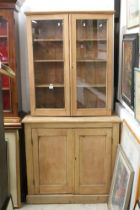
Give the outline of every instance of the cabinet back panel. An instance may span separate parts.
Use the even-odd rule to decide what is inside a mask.
[[[65,107],[64,102],[64,88],[56,88],[54,87],[53,89],[49,89],[49,87],[45,88],[36,88],[36,108],[63,108]]]
[[[35,84],[51,84],[49,83],[54,84],[64,84],[64,67],[63,63],[59,63],[55,62],[57,63],[35,63],[34,68],[35,66]]]

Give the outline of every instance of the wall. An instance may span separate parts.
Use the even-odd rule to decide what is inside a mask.
[[[106,0],[108,1],[100,0],[96,1],[96,0],[76,0],[60,0],[62,1],[54,0],[50,0],[52,1],[46,0],[41,0],[37,1],[33,0],[26,0],[22,8],[22,10],[41,11],[75,11],[80,11],[82,10],[87,11],[92,10],[90,11],[99,10],[113,10],[114,8],[114,0]]]
[[[26,11],[105,11],[110,10],[110,11],[114,10],[114,0],[106,0],[108,1],[102,0],[97,0],[99,1],[93,0],[60,0],[62,1],[54,0],[41,0],[37,1],[33,0],[26,0],[23,4],[21,8],[18,17],[19,27],[19,31],[20,51],[20,62],[21,78],[22,106],[22,110],[26,112],[29,112],[30,108],[29,99],[29,87],[28,72],[28,68],[27,61],[29,62],[31,61],[28,61],[27,49],[26,36],[26,19],[24,13]]]
[[[121,1],[121,8],[120,25],[120,37],[119,54],[119,83],[118,88],[119,86],[118,93],[118,100],[122,103],[117,103],[116,106],[116,110],[118,114],[121,118],[122,120],[125,119],[133,129],[134,131],[140,139],[140,123],[136,121],[134,117],[134,113],[125,103],[122,99],[121,96],[120,92],[121,90],[121,69],[122,59],[121,61],[122,55],[122,42],[123,34],[139,33],[140,35],[140,27],[136,27],[128,29],[127,26],[127,4],[128,0],[125,0]]]
[[[122,142],[121,143],[125,151],[128,158],[131,163],[135,172],[134,180],[133,184],[132,193],[133,193],[131,197],[129,210],[133,210],[134,204],[136,198],[137,188],[139,168],[138,166],[140,166],[140,160],[139,158],[136,167],[137,165],[137,169],[134,164],[132,164],[132,156],[135,155],[135,149],[134,151],[132,146],[131,148],[131,144],[136,145],[137,151],[140,155],[140,122],[137,121],[134,116],[134,113],[121,98],[121,76],[122,52],[122,42],[123,34],[127,34],[138,33],[140,34],[140,27],[136,27],[128,29],[127,26],[127,4],[128,0],[125,0],[121,1],[121,7],[120,26],[120,35],[119,54],[119,73],[118,98],[119,102],[117,103],[116,104],[116,111],[118,115],[119,115],[121,119],[126,121],[135,135],[136,135],[139,141],[139,145],[136,139],[133,139],[133,140],[129,142],[127,138],[124,138]],[[126,142],[124,146],[123,141],[127,141]],[[140,62],[140,57],[139,60]],[[140,68],[140,63],[139,66]],[[129,155],[132,154],[134,155]],[[135,162],[137,161],[136,159]]]

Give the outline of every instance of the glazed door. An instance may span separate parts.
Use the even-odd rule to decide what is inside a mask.
[[[35,194],[50,194],[71,193],[73,192],[73,188],[74,182],[73,183],[74,169],[74,145],[73,140],[74,142],[73,134],[72,130],[68,129],[32,129],[33,149],[33,162],[34,174]]]
[[[32,115],[46,115],[51,116],[70,115],[70,99],[69,92],[70,94],[69,79],[69,58],[68,25],[68,15],[48,15],[36,16],[38,15],[28,18],[28,34],[32,34],[32,36],[28,36],[29,56],[30,54],[29,66],[30,88],[31,109]],[[31,50],[31,42],[33,48]]]
[[[7,157],[7,147],[4,137],[4,129],[3,112],[2,99],[2,95],[1,74],[0,75],[0,209],[3,209],[4,207],[4,205],[9,195],[8,188],[8,174]]]
[[[15,47],[16,49],[15,43],[14,24],[13,12],[11,9],[7,10],[8,9],[0,9],[0,61],[4,64],[9,66],[15,71],[16,71],[15,56]],[[16,78],[12,79],[5,75],[3,75],[2,78],[2,86],[3,102],[4,116],[9,117],[14,116],[12,117],[17,116],[17,93],[16,82]]]
[[[111,136],[112,134],[111,129],[104,129],[106,128],[101,129],[97,128],[98,129],[77,129],[76,132],[75,137],[76,141],[75,150],[75,155],[76,159],[75,164],[75,193],[78,194],[92,194],[96,195],[101,194],[107,194],[109,193],[111,177],[111,144],[112,146],[111,140],[112,142]]]
[[[113,56],[112,51],[112,39],[113,35],[112,26],[112,15],[100,14],[83,14],[79,15],[73,14],[71,17],[72,45],[71,43],[72,63],[71,69],[72,73],[71,82],[72,80],[71,102],[72,110],[71,108],[72,115],[107,115],[111,115],[112,99],[112,60]]]

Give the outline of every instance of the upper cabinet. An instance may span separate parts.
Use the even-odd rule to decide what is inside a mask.
[[[14,14],[14,5],[12,4],[0,3],[0,59],[2,63],[7,65],[10,66],[16,73],[16,55],[15,36],[15,32],[14,25],[15,27]],[[16,77],[11,79],[7,76],[2,76],[2,84],[3,102],[4,116],[7,117],[15,117],[18,115],[17,100],[17,90]]]
[[[62,116],[90,116],[111,115],[112,109],[113,87],[113,68],[112,70],[113,62],[113,14],[110,12],[97,12],[93,13],[47,13],[49,14],[41,13],[27,13],[27,29],[29,68],[30,91],[31,115]]]

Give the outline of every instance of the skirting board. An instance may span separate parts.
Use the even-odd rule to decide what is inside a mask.
[[[59,204],[76,203],[84,204],[101,203],[106,203],[108,199],[108,195],[27,195],[27,203],[34,204]]]

